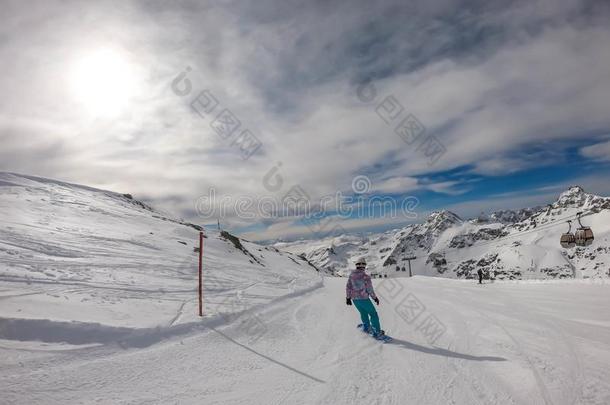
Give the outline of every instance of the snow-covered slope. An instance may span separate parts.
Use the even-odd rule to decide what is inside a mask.
[[[7,404],[194,404],[219,405],[319,404],[352,405],[456,404],[569,405],[578,404],[607,405],[610,401],[610,314],[606,309],[610,304],[610,285],[599,280],[582,280],[498,282],[481,286],[469,281],[421,277],[373,280],[382,300],[378,309],[382,325],[394,338],[393,343],[382,344],[357,331],[358,315],[354,309],[343,304],[345,279],[327,278],[323,288],[264,308],[257,314],[267,327],[257,340],[238,321],[168,339],[146,348],[108,346],[58,352],[23,350],[7,350],[0,345],[0,403]]]
[[[546,207],[528,208],[516,211],[500,211],[471,220],[463,220],[450,211],[433,212],[423,223],[379,234],[362,237],[345,235],[321,241],[305,241],[275,244],[278,248],[298,254],[302,254],[316,265],[340,275],[346,275],[356,258],[362,256],[367,258],[372,273],[390,277],[407,275],[408,267],[407,257],[417,257],[412,262],[413,273],[417,274],[463,278],[473,278],[480,267],[490,277],[516,279],[529,278],[610,277],[610,198],[589,194],[579,187],[572,187],[559,196],[556,202]],[[596,238],[591,246],[565,250],[559,245],[559,237],[568,229],[567,220],[573,220],[573,232],[578,224],[576,220],[576,212],[583,212],[583,224],[593,227]]]
[[[0,172],[0,339],[13,340],[71,341],[79,343],[104,341],[104,332],[111,338],[133,329],[152,328],[170,328],[197,321],[197,253],[199,226],[173,219],[126,195],[51,180]],[[204,250],[204,310],[206,317],[215,318],[220,314],[235,313],[269,302],[282,296],[308,290],[321,284],[318,272],[304,260],[294,255],[241,240],[243,249],[214,230],[206,230]],[[96,339],[78,338],[87,333],[98,334]]]
[[[382,304],[378,308],[382,325],[395,340],[384,345],[357,331],[358,312],[344,304],[345,280],[331,277],[320,280],[319,273],[299,257],[207,230],[205,243],[205,320],[197,319],[195,287],[197,227],[170,218],[128,196],[31,177],[0,174],[0,404],[233,404],[237,405],[300,404],[604,404],[610,403],[610,315],[603,308],[610,306],[609,280],[501,281],[480,286],[470,281],[425,277],[373,280]],[[484,225],[465,222],[447,213],[439,213],[425,223],[401,231],[369,237],[364,252],[362,242],[353,237],[339,238],[327,260],[364,254],[380,266],[403,247],[424,250],[449,244],[455,236]]]

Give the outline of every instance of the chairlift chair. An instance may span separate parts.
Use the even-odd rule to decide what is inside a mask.
[[[571,248],[575,247],[576,243],[575,235],[571,232],[572,221],[567,221],[569,225],[569,229],[567,233],[562,234],[560,239],[560,243],[563,248]]]
[[[592,229],[589,227],[583,226],[580,220],[582,214],[580,211],[577,218],[580,226],[575,233],[575,241],[576,245],[581,247],[588,246],[592,244],[594,239],[594,235]]]

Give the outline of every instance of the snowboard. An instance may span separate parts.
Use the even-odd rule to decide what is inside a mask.
[[[384,333],[382,336],[378,337],[373,336],[373,335],[372,331],[365,332],[363,328],[364,325],[362,324],[358,324],[357,327],[358,329],[367,334],[373,338],[382,342],[385,343],[392,341],[392,338]]]

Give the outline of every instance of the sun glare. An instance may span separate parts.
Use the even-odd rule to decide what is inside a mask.
[[[115,116],[125,110],[134,91],[135,76],[132,65],[118,52],[110,49],[101,49],[82,56],[74,64],[70,74],[71,86],[76,100],[93,115],[108,117]]]

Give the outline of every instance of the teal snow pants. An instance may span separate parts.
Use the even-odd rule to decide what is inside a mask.
[[[372,326],[374,331],[377,332],[381,331],[379,319],[377,312],[371,300],[367,298],[365,299],[353,299],[352,301],[354,305],[359,312],[361,317],[362,323],[367,329]]]

